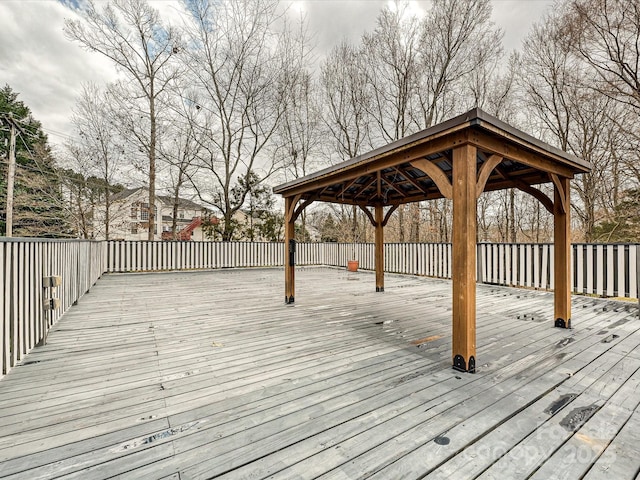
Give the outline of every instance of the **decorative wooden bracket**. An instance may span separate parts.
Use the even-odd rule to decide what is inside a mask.
[[[553,214],[553,201],[544,193],[540,190],[535,188],[528,184],[520,180],[511,178],[498,166],[496,166],[495,169],[503,179],[507,180],[513,183],[514,187],[532,196],[542,203],[546,210]]]
[[[387,212],[383,220],[382,225],[384,227],[386,226],[391,216],[400,205],[392,205],[390,209]],[[366,214],[370,221],[375,228],[377,225],[374,217],[372,213],[368,210],[366,206],[358,205],[362,211]]]
[[[384,228],[387,224],[392,214],[399,206],[400,205],[392,205],[388,212],[386,214],[382,223],[382,225]]]
[[[481,195],[492,172],[502,161],[503,157],[494,154],[489,157],[481,166],[478,175],[476,186],[476,199]]]
[[[307,206],[314,202],[319,196],[319,194],[316,194],[311,197],[307,199],[297,208],[295,207],[301,199],[303,194],[298,194],[293,197],[289,210],[286,213],[286,222],[295,222],[297,219]]]
[[[452,185],[447,176],[437,165],[426,159],[412,160],[410,164],[414,167],[420,170],[430,177],[445,198],[452,199],[453,195]]]
[[[361,210],[366,214],[370,221],[373,226],[376,227],[376,223],[375,219],[373,215],[368,209],[367,207],[362,205],[358,205]]]
[[[296,211],[296,206],[299,201],[302,197],[302,194],[298,194],[293,197],[293,198],[289,207],[288,211],[285,212],[286,216],[285,221],[288,222],[293,222],[297,218]]]
[[[554,184],[555,188],[558,190],[561,201],[560,208],[562,213],[567,213],[567,192],[565,192],[564,187],[558,175],[553,173],[549,173],[551,179]]]
[[[310,198],[305,200],[295,211],[292,219],[293,221],[297,220],[297,219],[307,206],[308,206],[312,203],[317,199],[318,195],[314,195],[314,196]]]
[[[553,201],[544,193],[540,190],[533,187],[523,182],[519,181],[515,183],[515,187],[520,190],[531,195],[542,203],[546,210],[553,214]]]

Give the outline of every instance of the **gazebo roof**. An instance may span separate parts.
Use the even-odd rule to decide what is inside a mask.
[[[575,174],[588,172],[591,168],[589,162],[576,157],[541,141],[476,108],[466,113],[362,155],[274,188],[274,193],[287,197],[300,195],[299,199],[368,206],[381,205],[395,205],[450,196],[446,188],[441,190],[452,182],[452,149],[466,143],[476,146],[476,159],[478,176],[487,175],[484,191],[497,190],[516,187],[537,196],[537,189],[530,186],[552,181],[552,174],[572,179]],[[486,162],[488,169],[481,168]]]

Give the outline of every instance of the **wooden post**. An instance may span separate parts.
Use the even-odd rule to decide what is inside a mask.
[[[297,198],[293,197],[285,197],[285,246],[284,244],[285,251],[285,304],[293,304],[295,299],[295,222],[294,217],[295,203],[297,203]]]
[[[384,292],[384,228],[383,224],[384,220],[383,213],[383,205],[375,205],[375,260],[376,282],[376,292]]]
[[[453,288],[452,324],[453,368],[465,372],[475,372],[476,338],[476,231],[477,227],[476,208],[476,147],[469,145],[463,145],[453,150],[453,172],[452,185],[453,207],[453,252],[452,256],[453,270],[452,274]]]
[[[570,188],[569,179],[564,177],[554,177],[554,184],[554,282],[554,309],[555,327],[571,328],[571,266],[570,262],[571,256],[570,227]]]

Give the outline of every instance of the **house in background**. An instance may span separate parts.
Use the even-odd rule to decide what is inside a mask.
[[[113,240],[117,239],[126,240],[148,240],[148,221],[149,217],[148,190],[145,186],[133,189],[126,189],[112,196],[110,200],[109,238]],[[202,218],[211,218],[211,212],[204,207],[186,199],[179,197],[176,222],[177,239],[185,241],[202,241],[207,240],[202,227]],[[155,240],[173,240],[172,228],[173,218],[173,196],[156,195],[155,210],[156,215]],[[106,209],[104,205],[96,210],[94,217],[94,235],[96,239],[105,239]]]

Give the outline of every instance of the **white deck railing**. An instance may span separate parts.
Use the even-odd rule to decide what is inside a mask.
[[[104,272],[150,272],[159,271],[282,266],[284,261],[283,243],[216,242],[74,241],[35,239],[0,239],[0,289],[2,293],[0,333],[0,377],[5,374],[42,340],[48,330],[66,310],[83,296]],[[573,292],[612,297],[638,298],[638,244],[574,244],[572,248]],[[549,244],[478,244],[478,281],[483,283],[553,290],[553,246]],[[451,244],[385,243],[385,272],[447,278],[451,276]],[[374,244],[320,243],[298,243],[296,263],[301,266],[321,265],[344,267],[349,259],[359,259],[361,269],[374,270]],[[49,292],[43,288],[43,277],[62,276],[62,284],[53,293],[60,301],[60,307],[52,312],[44,309],[45,297]]]
[[[284,250],[281,243],[239,242],[140,242],[108,241],[107,256],[107,272],[150,272],[176,270],[282,266],[284,262]],[[593,294],[605,297],[622,297],[637,298],[638,257],[636,253],[639,245],[635,244],[573,244],[572,249],[572,288],[574,293]],[[478,281],[482,283],[553,290],[553,244],[500,244],[482,243],[477,245]],[[451,243],[386,243],[384,255],[385,272],[445,278],[451,278]],[[374,270],[374,245],[370,243],[298,243],[296,261],[298,265],[325,265],[344,268],[349,260],[358,259],[363,270]]]
[[[9,369],[22,359],[36,345],[42,341],[47,331],[71,305],[84,295],[106,270],[105,242],[16,239],[1,239],[0,244],[0,290],[2,297],[0,304],[2,321],[0,325],[0,376],[7,373]],[[43,288],[43,277],[60,276],[63,283],[53,291]],[[59,307],[53,310],[45,310],[44,305],[49,294],[60,301]]]

